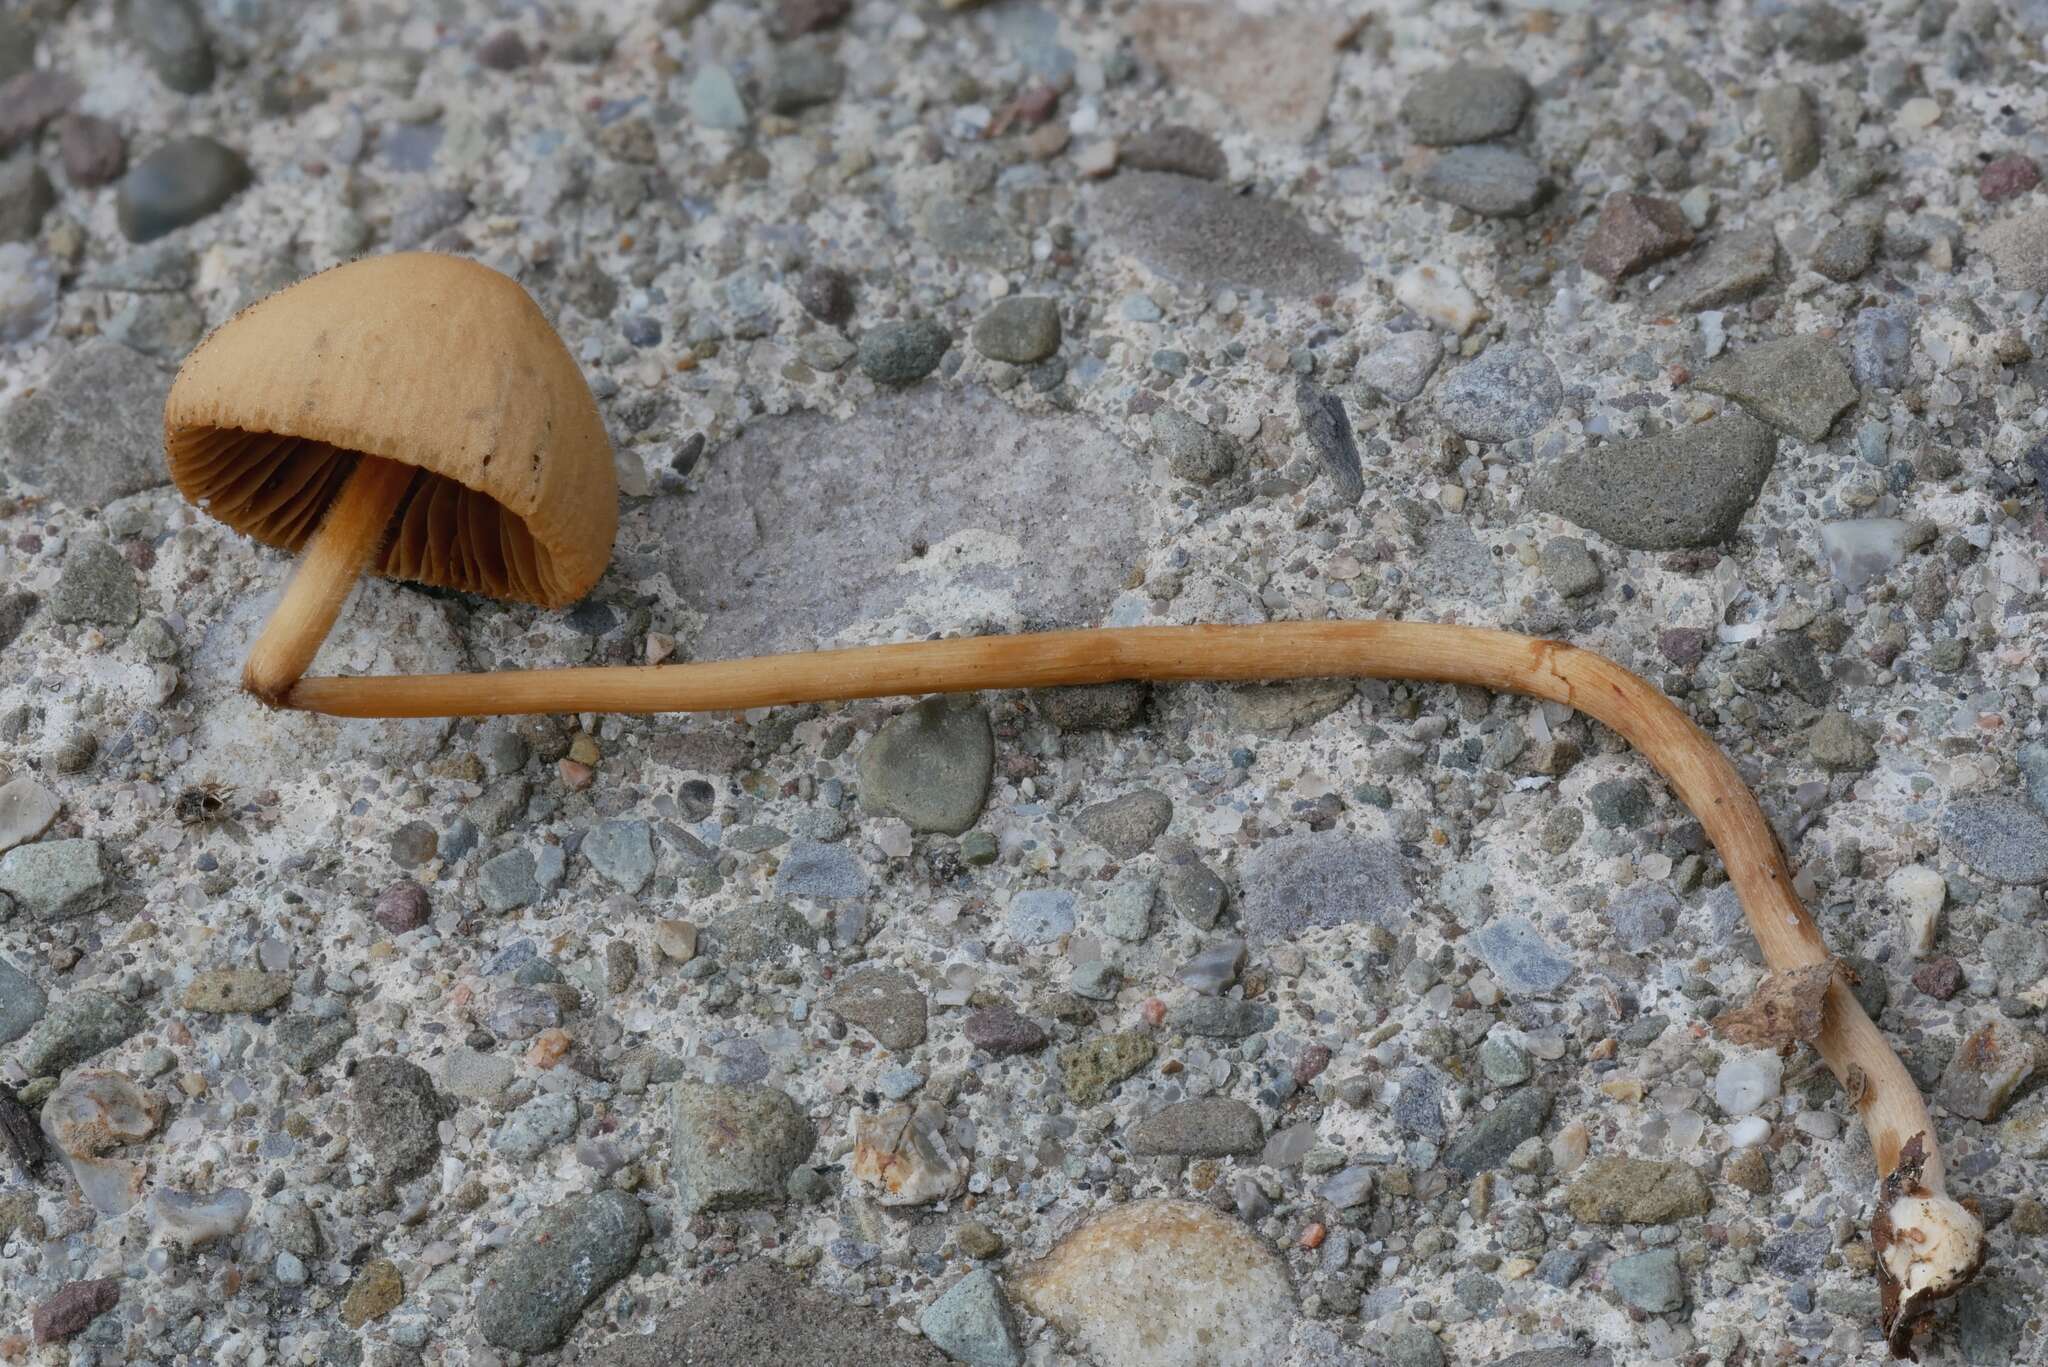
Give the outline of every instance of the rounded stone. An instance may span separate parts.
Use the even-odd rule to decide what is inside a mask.
[[[865,747],[859,761],[862,808],[872,814],[901,818],[916,831],[959,835],[973,825],[981,813],[992,780],[994,756],[993,735],[987,711],[971,698],[934,697],[889,720]]]
[[[240,154],[207,136],[189,136],[163,144],[129,169],[120,182],[116,200],[117,219],[122,232],[132,243],[148,242],[209,216],[251,183],[254,175]]]
[[[1460,63],[1419,77],[1401,101],[1400,118],[1416,142],[1429,146],[1447,146],[1480,142],[1512,133],[1521,122],[1531,97],[1531,88],[1521,75],[1506,68]]]
[[[900,386],[916,383],[933,372],[953,342],[944,326],[932,319],[882,322],[864,334],[858,344],[857,359],[862,372],[877,384]]]

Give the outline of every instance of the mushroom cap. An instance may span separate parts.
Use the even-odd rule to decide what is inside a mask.
[[[575,601],[597,581],[609,559],[618,520],[616,478],[609,440],[588,387],[574,360],[537,305],[514,280],[477,262],[439,253],[404,253],[364,259],[315,275],[255,303],[209,335],[186,359],[165,402],[165,442],[170,473],[184,496],[217,519],[269,545],[296,552],[345,483],[361,452],[383,457],[422,471],[394,519],[395,531],[370,568],[384,576],[555,607]]]

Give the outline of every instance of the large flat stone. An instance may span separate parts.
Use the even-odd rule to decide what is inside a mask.
[[[1165,173],[1125,172],[1103,185],[1091,199],[1098,225],[1110,242],[1161,275],[1180,283],[1210,288],[1243,287],[1294,298],[1336,291],[1358,277],[1359,261],[1337,241],[1310,229],[1297,210],[1275,199],[1234,194],[1228,187],[1205,180]]]
[[[169,482],[163,458],[162,412],[170,378],[149,358],[114,342],[101,340],[77,348],[60,361],[42,386],[14,403],[0,419],[0,473],[7,485],[45,495],[75,509],[95,509],[124,496]]]
[[[925,389],[879,397],[847,421],[811,413],[761,419],[707,460],[703,486],[685,498],[661,499],[628,516],[619,543],[652,542],[675,588],[708,618],[693,646],[699,658],[717,658],[884,638],[899,630],[918,636],[976,619],[1007,628],[1098,623],[1145,545],[1144,471],[1120,442],[1088,417],[1018,414],[988,390]]]

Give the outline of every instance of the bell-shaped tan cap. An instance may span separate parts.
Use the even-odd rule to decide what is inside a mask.
[[[312,276],[249,307],[202,341],[182,366],[165,405],[165,440],[170,473],[184,495],[218,519],[265,543],[296,552],[346,481],[359,452],[385,457],[421,471],[372,570],[385,576],[556,607],[576,600],[594,584],[609,560],[617,521],[616,478],[608,438],[582,373],[539,308],[515,281],[474,261],[430,252],[368,258]]]

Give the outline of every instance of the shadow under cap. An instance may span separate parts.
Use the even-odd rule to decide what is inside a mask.
[[[165,442],[170,473],[185,498],[244,534],[290,552],[300,550],[365,453],[419,470],[370,571],[394,578],[558,608],[586,594],[608,564],[617,524],[616,479],[609,439],[581,372],[537,305],[514,280],[477,262],[437,253],[405,253],[356,261],[308,278],[247,308],[210,335],[184,362],[165,406]]]

